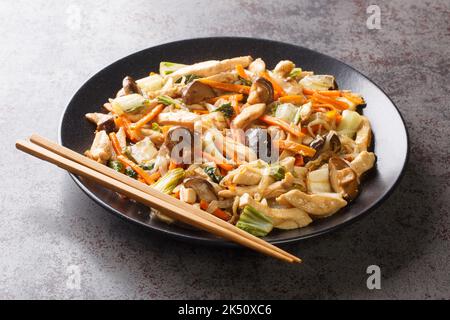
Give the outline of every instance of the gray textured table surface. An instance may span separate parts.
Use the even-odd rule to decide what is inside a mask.
[[[450,1],[416,1],[370,1],[381,8],[381,30],[369,30],[366,25],[368,1],[283,1],[283,5],[270,1],[221,1],[115,1],[78,2],[50,1],[0,1],[0,102],[2,114],[0,118],[1,153],[0,222],[0,298],[357,298],[450,298],[450,242],[449,135]],[[109,214],[84,195],[64,172],[14,150],[14,141],[36,131],[56,140],[59,117],[72,95],[86,79],[105,66],[126,55],[150,46],[178,39],[216,35],[252,36],[279,40],[309,47],[345,61],[369,76],[388,93],[401,110],[409,129],[411,144],[410,162],[404,178],[396,191],[384,205],[362,220],[334,233],[286,247],[306,260],[302,266],[292,266],[242,250],[222,249],[190,245],[148,233]],[[380,265],[382,275],[381,290],[368,290],[366,268],[373,264]],[[73,275],[77,268],[80,272],[80,288],[72,285]]]

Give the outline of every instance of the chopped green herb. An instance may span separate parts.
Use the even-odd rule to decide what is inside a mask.
[[[111,160],[108,162],[108,166],[116,171],[121,172],[122,172],[124,168],[123,164],[119,161],[115,160]]]
[[[251,81],[244,78],[240,76],[238,76],[238,78],[240,82],[242,85],[251,86],[252,84],[252,82]]]
[[[289,77],[293,77],[294,78],[300,76],[302,72],[302,69],[300,68],[295,68],[290,72]]]
[[[154,169],[155,163],[153,162],[151,163],[142,163],[138,166],[140,167],[144,170],[148,170],[149,171]]]
[[[128,167],[125,170],[125,174],[130,177],[135,179],[137,178],[137,174],[132,168]]]
[[[158,123],[154,122],[151,124],[151,129],[154,131],[161,132],[161,129]]]
[[[170,105],[177,105],[181,104],[181,102],[168,96],[164,95],[162,96],[158,96],[157,98],[158,102],[159,102],[167,106]]]
[[[214,112],[222,112],[227,119],[231,118],[234,114],[234,110],[230,103],[226,103],[224,104],[223,104],[219,107],[214,110]]]
[[[285,175],[285,169],[283,166],[279,165],[272,165],[270,169],[270,176],[271,176],[277,181],[284,179]]]
[[[204,169],[205,173],[216,183],[220,183],[220,182],[223,178],[224,177],[217,173],[217,168],[213,167],[207,167],[205,168]]]

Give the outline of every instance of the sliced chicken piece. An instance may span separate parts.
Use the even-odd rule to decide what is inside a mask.
[[[271,184],[265,189],[262,191],[261,196],[264,198],[275,198],[285,193],[292,185],[295,179],[293,175],[289,172],[287,172],[283,180],[275,182]]]
[[[276,198],[277,202],[283,205],[291,205],[303,210],[312,215],[323,217],[331,215],[336,212],[340,209],[347,205],[347,201],[344,200],[339,194],[333,193],[311,194],[307,194],[299,190],[292,190]]]
[[[232,183],[239,185],[257,185],[261,179],[261,175],[260,173],[250,169],[249,167],[245,166],[243,167],[238,169],[238,171],[234,176],[232,180]]]
[[[247,205],[249,205],[261,212],[272,219],[274,227],[281,229],[294,229],[304,227],[311,223],[313,221],[306,212],[300,209],[296,208],[271,208],[264,204],[255,200],[249,194],[245,194],[240,197],[239,203],[239,207],[243,208]]]
[[[87,156],[100,163],[104,163],[111,158],[113,151],[111,142],[106,131],[103,130],[96,133],[94,140],[91,147],[89,151],[87,151]]]
[[[219,197],[228,198],[237,196],[241,196],[247,193],[253,196],[253,195],[257,193],[258,189],[258,186],[237,186],[232,189],[222,190],[218,192]]]
[[[224,72],[213,75],[206,78],[206,79],[215,81],[228,83],[232,83],[238,80],[239,78],[237,73],[233,71],[234,72]]]
[[[266,104],[264,103],[257,103],[259,104],[250,105],[243,109],[240,114],[236,116],[232,122],[232,127],[240,129],[244,129],[254,121],[264,114],[266,108]]]
[[[159,147],[160,146],[164,143],[164,136],[162,132],[156,131],[152,129],[146,128],[142,128],[141,131],[141,133],[145,136],[149,137],[153,144],[154,144]]]
[[[264,61],[260,58],[257,58],[250,64],[248,68],[250,72],[252,72],[256,78],[260,73],[266,70],[266,65]]]
[[[362,120],[360,127],[357,132],[356,135],[355,141],[358,151],[367,151],[367,149],[371,142],[371,136],[372,136],[370,123],[366,116],[361,116]]]
[[[274,69],[274,73],[283,78],[286,78],[295,67],[295,65],[292,61],[288,60],[282,60],[276,65]]]
[[[175,112],[168,112],[160,113],[157,118],[157,122],[161,125],[178,125],[186,127],[190,129],[193,129],[194,125],[195,122],[200,120],[201,119],[200,115],[185,111],[179,111]]]
[[[190,75],[188,74],[196,75],[202,77],[207,77],[233,69],[239,64],[246,68],[252,61],[252,56],[243,56],[241,57],[237,57],[220,61],[216,60],[213,60],[196,63],[192,65],[187,66],[177,70],[166,76],[175,79],[177,79],[185,75]]]
[[[375,154],[371,152],[363,151],[362,150],[350,164],[350,166],[357,174],[359,178],[363,173],[364,173],[369,170],[374,166],[376,159]]]

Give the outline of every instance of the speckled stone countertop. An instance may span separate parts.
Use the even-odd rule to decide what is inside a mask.
[[[276,298],[370,298],[450,298],[450,156],[450,102],[449,98],[450,44],[450,1],[283,1],[282,5],[272,1],[187,1],[79,1],[1,1],[0,6],[0,109],[0,141],[2,153],[0,171],[0,298],[99,298],[148,299],[185,298],[203,299]],[[409,130],[411,145],[411,155],[405,176],[395,192],[383,205],[363,219],[336,232],[285,247],[304,258],[305,262],[302,266],[287,265],[245,250],[223,249],[188,244],[150,233],[109,214],[80,191],[65,172],[16,151],[13,142],[35,131],[56,140],[60,115],[73,94],[83,82],[103,67],[124,56],[147,47],[179,39],[217,35],[251,36],[279,40],[304,46],[333,56],[350,64],[371,78],[385,90],[401,110]],[[381,266],[381,290],[368,290],[366,268],[372,264]],[[368,30],[366,9],[369,4],[379,4],[382,29]]]

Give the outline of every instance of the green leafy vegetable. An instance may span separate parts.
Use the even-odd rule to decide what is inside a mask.
[[[155,165],[155,163],[153,162],[149,163],[151,162],[145,162],[138,165],[144,170],[148,170],[149,171],[154,169]]]
[[[271,219],[262,213],[251,206],[247,205],[244,208],[236,225],[239,228],[255,236],[262,237],[267,235],[273,228],[273,223]]]
[[[187,84],[201,77],[193,74],[188,74],[176,80],[175,83],[181,83],[183,80],[184,78],[184,84]]]
[[[204,168],[205,173],[216,183],[220,183],[220,182],[223,178],[224,177],[217,173],[219,172],[218,171],[217,168],[213,167],[208,167]]]
[[[179,105],[182,103],[178,100],[177,100],[165,95],[161,96],[158,96],[157,98],[158,102],[159,102],[167,106],[170,105]]]
[[[348,137],[353,139],[354,136],[360,125],[362,121],[362,118],[357,111],[344,110],[342,114],[342,118],[337,129],[337,130],[340,134],[348,136]]]
[[[242,85],[251,86],[252,84],[252,82],[251,81],[244,78],[240,76],[238,76],[238,78],[240,82]]]
[[[125,170],[125,174],[130,177],[136,179],[138,175],[137,174],[131,167],[127,167]]]
[[[275,117],[279,119],[283,120],[289,123],[293,122],[293,121],[298,110],[299,109],[292,104],[290,103],[284,103],[279,105],[278,106],[275,113]]]
[[[154,122],[151,124],[151,129],[154,131],[160,132],[162,131],[158,123]]]
[[[184,169],[180,168],[176,168],[169,171],[154,184],[151,186],[162,193],[170,194],[184,176]]]
[[[284,179],[286,171],[284,167],[278,164],[277,164],[270,166],[270,176],[274,178],[277,181]]]
[[[116,171],[121,172],[122,172],[124,168],[123,164],[119,161],[115,160],[112,160],[108,162],[108,166]]]
[[[233,108],[231,105],[231,103],[226,103],[224,104],[223,104],[219,107],[214,110],[214,112],[222,112],[227,119],[231,118],[234,114],[235,113]]]
[[[300,76],[302,72],[302,69],[300,68],[295,68],[290,72],[289,77],[290,77],[294,78]]]

